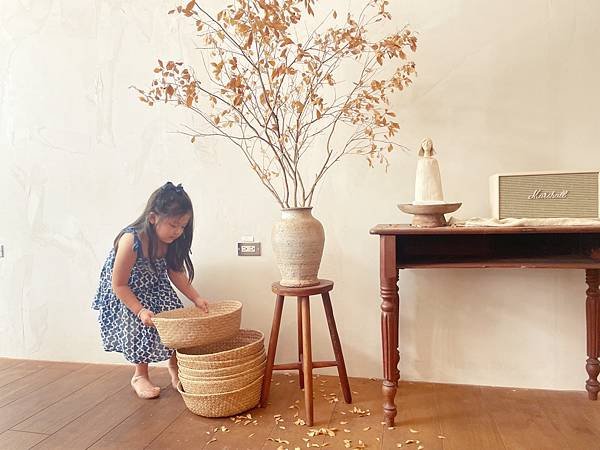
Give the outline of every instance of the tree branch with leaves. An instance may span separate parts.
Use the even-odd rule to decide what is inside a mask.
[[[183,132],[192,140],[213,137],[225,138],[240,150],[262,183],[283,208],[311,206],[317,186],[332,166],[346,155],[363,155],[372,168],[376,162],[388,167],[387,153],[404,147],[393,140],[400,126],[395,120],[396,115],[390,108],[389,95],[408,87],[415,72],[415,63],[407,59],[407,52],[416,50],[416,36],[406,27],[379,40],[369,40],[369,30],[385,20],[391,20],[387,0],[369,0],[356,18],[349,13],[343,21],[334,10],[310,32],[301,27],[303,14],[314,16],[313,8],[316,0],[239,0],[214,14],[194,0],[169,12],[182,15],[192,20],[202,45],[197,47],[204,63],[202,74],[182,62],[160,60],[154,71],[156,75],[149,89],[136,88],[142,101],[152,106],[161,101],[185,107],[200,117],[205,126],[202,130],[189,127]],[[354,80],[340,80],[344,64],[351,64]],[[385,65],[398,60],[394,73],[381,77]],[[324,148],[314,148],[315,138],[322,138]],[[339,24],[323,29],[326,22]],[[304,164],[309,155],[314,165]]]

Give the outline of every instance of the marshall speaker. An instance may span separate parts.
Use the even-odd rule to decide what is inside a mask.
[[[493,217],[498,219],[511,218],[599,218],[599,171],[579,171],[577,172],[539,172],[504,174],[497,174],[490,177],[490,190],[492,211]]]

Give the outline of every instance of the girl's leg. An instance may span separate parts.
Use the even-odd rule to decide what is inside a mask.
[[[131,384],[136,393],[140,398],[149,399],[158,397],[160,394],[160,387],[156,386],[152,384],[149,378],[148,369],[148,363],[141,363],[139,364],[135,364],[135,372],[133,377],[131,381]]]
[[[171,383],[174,389],[178,389],[177,388],[179,380],[178,374],[178,370],[176,354],[174,352],[173,354],[169,360],[168,365],[168,369],[171,376]]]

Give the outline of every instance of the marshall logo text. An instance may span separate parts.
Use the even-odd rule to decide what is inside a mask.
[[[554,199],[566,199],[568,196],[569,190],[563,190],[558,192],[554,191],[545,191],[541,189],[537,189],[531,194],[527,198],[531,200]]]

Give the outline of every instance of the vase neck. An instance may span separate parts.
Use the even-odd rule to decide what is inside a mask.
[[[298,217],[312,216],[312,207],[298,207],[296,208],[286,208],[281,210],[283,219]]]

